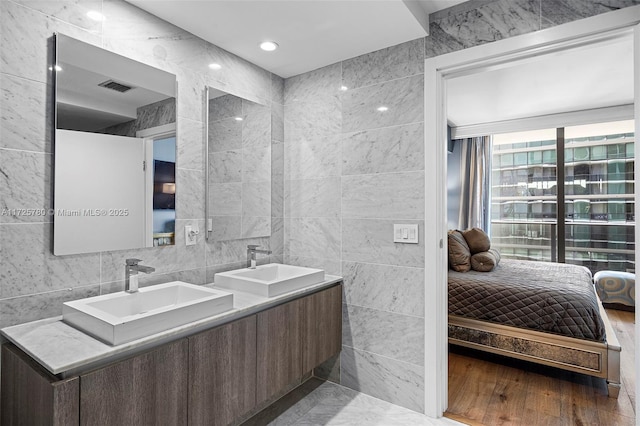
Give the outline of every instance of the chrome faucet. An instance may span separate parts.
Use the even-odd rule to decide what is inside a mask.
[[[269,250],[260,250],[258,249],[259,245],[248,245],[247,248],[247,268],[254,269],[256,268],[256,254],[259,253],[264,254],[268,254],[266,255],[273,253]]]
[[[149,274],[155,271],[155,268],[148,266],[138,265],[143,260],[130,258],[131,259],[126,259],[125,274],[125,291],[130,293],[134,293],[138,291],[138,272],[141,272]]]

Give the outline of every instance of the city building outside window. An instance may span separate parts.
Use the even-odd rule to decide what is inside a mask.
[[[563,261],[588,267],[594,273],[602,269],[628,271],[635,271],[634,252],[635,248],[634,233],[634,121],[623,121],[565,128],[506,134],[493,135],[491,202],[491,229],[492,245],[500,250],[503,257],[543,261]],[[564,196],[564,204],[558,208],[559,190]],[[558,181],[558,168],[565,173],[563,181]],[[564,155],[558,157],[558,147],[562,147]],[[562,242],[558,233],[563,227],[564,233]]]

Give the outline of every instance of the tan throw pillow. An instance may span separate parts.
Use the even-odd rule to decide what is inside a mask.
[[[460,231],[453,230],[448,232],[448,252],[449,264],[452,269],[458,272],[466,272],[471,269],[471,265],[470,261],[471,255],[469,248],[465,239]]]
[[[468,245],[472,255],[477,253],[489,251],[490,247],[490,238],[482,229],[478,228],[473,228],[461,232]]]
[[[481,272],[489,272],[495,268],[498,265],[501,258],[500,253],[495,249],[491,249],[484,252],[477,253],[471,256],[471,265],[473,270]]]

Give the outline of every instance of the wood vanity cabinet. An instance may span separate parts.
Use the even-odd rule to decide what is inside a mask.
[[[342,341],[342,284],[330,288],[259,313],[258,317],[257,374],[257,404],[261,403],[276,395],[326,360],[340,352]]]
[[[160,347],[152,351],[107,366],[80,376],[81,389],[80,398],[80,425],[143,425],[156,424],[187,425],[187,398],[188,394],[187,379],[188,345],[186,338]]]
[[[337,285],[304,297],[284,303],[257,313],[175,341],[68,379],[60,379],[47,371],[10,342],[2,346],[2,362],[1,425],[139,425],[143,424],[200,425],[225,425],[234,423],[265,405],[271,399],[284,393],[312,369],[341,350],[342,285]]]
[[[2,379],[1,410],[0,421],[2,425],[47,425],[58,426],[79,424],[79,378],[75,377],[65,380],[61,380],[52,375],[12,344],[3,344],[2,349]]]
[[[189,425],[227,425],[246,414],[256,406],[256,314],[246,318],[226,324],[188,338],[189,342]]]
[[[189,425],[228,425],[289,387],[306,373],[340,351],[341,347],[342,286],[338,285],[303,298],[291,301],[251,316],[204,332],[189,338]]]

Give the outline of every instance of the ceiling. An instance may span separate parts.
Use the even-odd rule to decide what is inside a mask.
[[[175,96],[175,76],[165,72],[63,35],[59,34],[57,38],[57,64],[60,68],[57,73],[56,88],[57,122],[58,128],[85,131],[95,131],[133,120],[137,117],[137,109]],[[111,81],[131,87],[131,91],[121,92],[101,87],[100,83]]]
[[[464,2],[464,0],[232,0],[175,0],[171,1],[145,0],[126,0],[131,3],[201,38],[284,78],[300,74],[347,59],[422,37],[427,36],[429,14]],[[258,47],[259,43],[266,40],[276,41],[280,47],[275,52],[264,52]]]
[[[137,119],[137,108],[164,100],[168,96],[142,87],[135,87],[130,91],[123,93],[103,88],[99,84],[108,81],[115,81],[112,76],[102,72],[97,72],[59,61],[58,64],[63,70],[58,74],[57,89],[58,124],[59,128],[72,129],[83,131],[94,131],[132,120]],[[127,84],[120,79],[119,83]]]
[[[126,0],[161,18],[276,74],[286,78],[367,53],[425,36],[429,14],[464,2],[459,0],[227,0]],[[632,39],[625,36],[563,52],[551,53],[506,64],[488,71],[447,80],[448,118],[451,125],[457,127],[608,107],[633,104],[633,82]],[[259,49],[259,41],[275,40],[281,47],[274,52],[265,52]]]
[[[630,34],[595,44],[572,49],[568,51],[547,54],[512,63],[489,71],[451,79],[447,83],[447,109],[449,124],[453,127],[467,126],[563,113],[633,104],[633,38]]]

